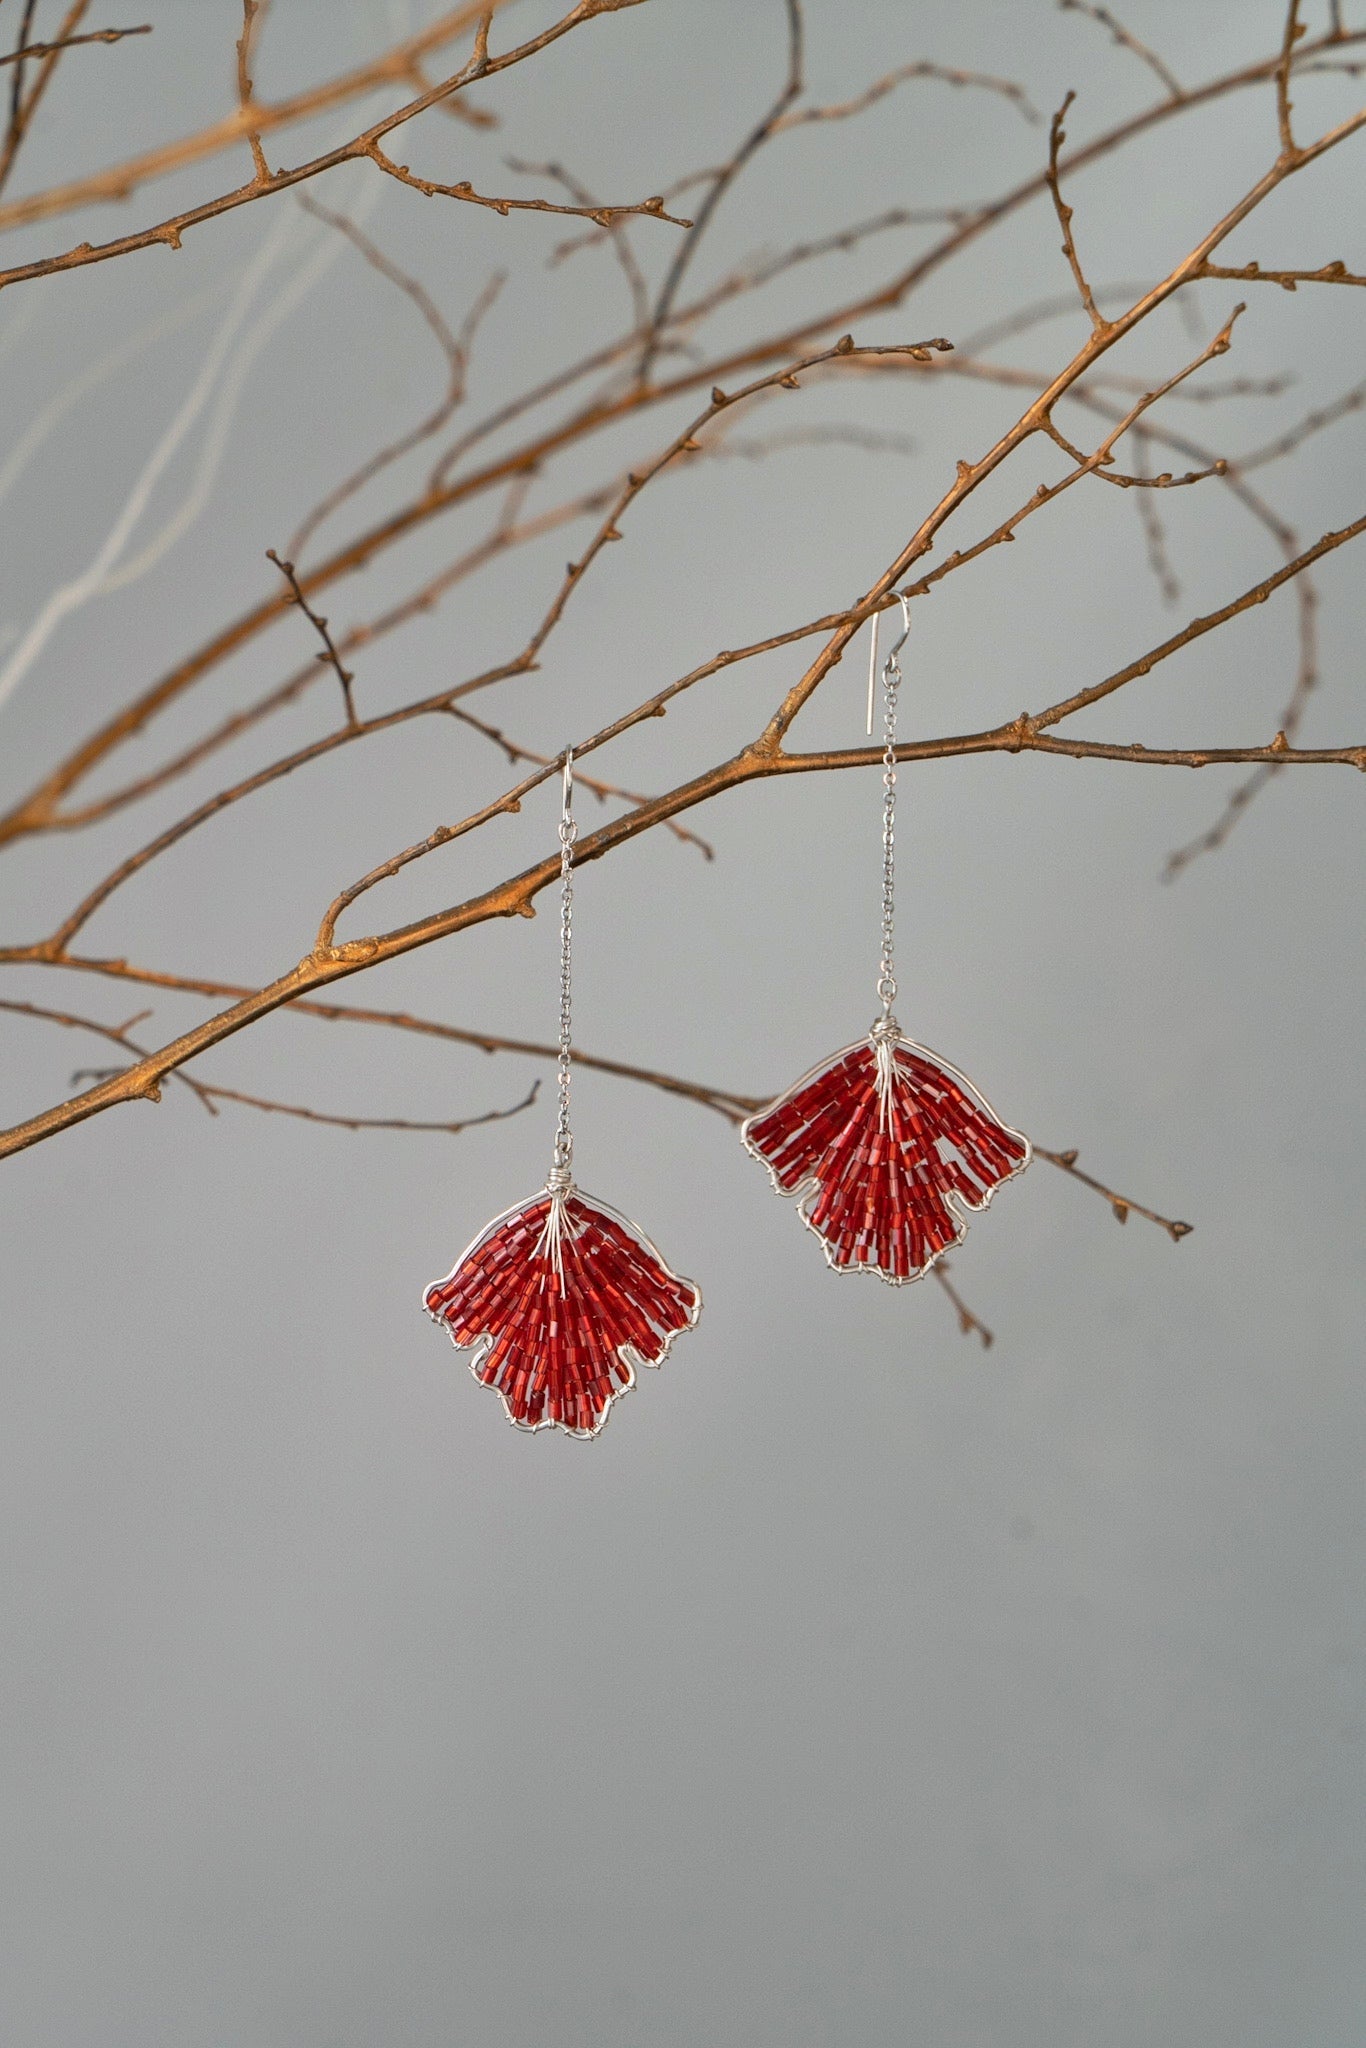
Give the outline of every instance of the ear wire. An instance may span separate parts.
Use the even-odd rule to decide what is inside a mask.
[[[888,1034],[895,1030],[892,1008],[897,992],[894,964],[895,826],[897,771],[896,744],[897,696],[902,677],[898,657],[910,631],[910,604],[905,595],[897,593],[903,612],[903,629],[882,665],[883,699],[883,860],[880,957],[877,990],[883,1013],[873,1031]],[[890,1069],[880,1055],[879,1075],[890,1083]]]

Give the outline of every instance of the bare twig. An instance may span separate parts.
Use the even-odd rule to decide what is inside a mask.
[[[1197,274],[1201,278],[1261,283],[1274,283],[1289,291],[1294,291],[1300,283],[1321,283],[1366,287],[1366,275],[1350,272],[1342,260],[1338,259],[1324,264],[1317,269],[1264,269],[1255,261],[1240,267],[1221,266],[1210,263],[1203,264]]]
[[[890,454],[910,457],[919,452],[919,443],[910,436],[864,428],[853,424],[828,423],[804,428],[795,428],[760,437],[744,438],[732,436],[705,444],[703,452],[714,457],[730,457],[756,461],[774,454],[802,448],[845,447],[867,454]]]
[[[1230,350],[1232,330],[1246,308],[1240,303],[1217,334],[1197,356],[1161,384],[1142,394],[1089,457],[1082,454],[1056,426],[1050,414],[1045,417],[1044,430],[1078,465],[1079,471],[1086,471],[1119,488],[1165,488],[1192,484],[1226,472],[1228,464],[1220,457],[1206,467],[1178,477],[1167,471],[1153,477],[1117,472],[1111,466],[1115,443],[1136,425],[1142,415],[1212,359]]]
[[[11,83],[9,119],[6,152],[12,149],[22,118],[24,94],[23,66],[28,52],[29,33],[36,8],[36,0],[24,0],[24,8],[15,48],[6,61],[17,65],[16,73]]]
[[[1366,531],[1366,515],[1348,525],[1323,535],[1314,545],[1219,609],[1191,620],[1183,630],[1097,684],[1084,688],[1055,703],[1028,723],[1034,735],[1121,688],[1136,677],[1147,674],[1159,663],[1237,616],[1266,601],[1276,591],[1337,548]],[[1031,735],[1025,735],[1020,744],[1032,744]],[[1341,757],[1349,760],[1353,750],[1347,750]]]
[[[388,1130],[458,1135],[470,1129],[510,1118],[533,1106],[541,1084],[535,1079],[526,1095],[508,1107],[485,1112],[460,1121],[433,1121],[329,1113],[203,1081],[181,1069],[174,1077],[186,1085],[212,1115],[217,1115],[217,1102],[230,1101],[268,1113],[281,1114],[308,1122],[353,1130]],[[108,1025],[100,1021],[22,1001],[0,1000],[0,1010],[94,1033],[114,1043],[137,1059],[146,1056],[130,1035],[134,1027],[153,1014],[147,1009],[118,1025]],[[115,1077],[122,1069],[78,1069],[70,1076],[73,1087],[84,1080],[104,1081]]]
[[[229,1101],[265,1112],[285,1115],[308,1122],[356,1131],[367,1130],[386,1130],[457,1135],[474,1128],[511,1118],[530,1108],[537,1099],[540,1083],[535,1079],[526,1094],[513,1104],[457,1121],[433,1121],[330,1113],[213,1084],[196,1084],[212,1102]]]
[[[1054,1152],[1034,1144],[1034,1156],[1046,1160],[1096,1192],[1108,1202],[1117,1221],[1124,1224],[1131,1213],[1139,1215],[1156,1224],[1175,1242],[1190,1234],[1194,1226],[1186,1222],[1168,1218],[1126,1196],[1120,1194],[1081,1170],[1076,1164],[1079,1154],[1075,1148],[1059,1152]]]
[[[1294,739],[1317,674],[1316,589],[1309,574],[1292,572],[1297,615],[1298,658],[1295,680],[1273,747],[1263,755],[1252,775],[1236,788],[1215,825],[1169,857],[1163,879],[1170,882],[1192,858],[1221,846],[1248,806],[1271,782],[1281,760],[1281,747]],[[1354,387],[1330,406],[1314,410],[1274,442],[1237,462],[1230,462],[1222,481],[1274,539],[1289,568],[1298,561],[1300,544],[1294,532],[1246,482],[1246,469],[1277,459],[1334,420],[1358,409],[1366,394],[1366,387]],[[1208,452],[1184,436],[1149,424],[1145,431],[1186,455],[1208,460]],[[1084,402],[1110,416],[1109,409],[1089,396]]]
[[[442,707],[446,714],[480,733],[500,749],[511,766],[529,762],[546,768],[559,765],[563,757],[546,755],[529,749],[510,739],[505,732],[481,720],[458,705],[448,703]],[[640,793],[575,770],[575,784],[593,794],[601,802],[614,798],[637,804],[648,802],[648,798]],[[667,829],[682,842],[696,847],[709,862],[715,858],[715,850],[711,843],[671,818]]]
[[[627,217],[640,216],[658,219],[685,229],[692,227],[691,220],[667,212],[662,196],[656,195],[639,202],[584,206],[539,199],[487,195],[477,192],[467,179],[453,184],[425,179],[390,157],[376,138],[369,143],[364,153],[386,174],[429,197],[446,196],[495,211],[504,216],[514,211],[530,211],[587,218],[607,229]]]
[[[1294,138],[1291,118],[1293,109],[1289,91],[1291,70],[1296,42],[1304,33],[1303,25],[1298,21],[1299,0],[1289,0],[1283,36],[1281,56],[1275,75],[1277,119],[1282,161],[1293,162],[1299,154]]]
[[[210,1047],[316,989],[497,917],[529,913],[536,896],[559,876],[558,855],[454,907],[375,936],[312,950],[291,970],[165,1046],[129,1070],[0,1134],[0,1157],[21,1150],[120,1103],[158,1097],[163,1078]],[[1286,765],[1339,763],[1366,772],[1366,747],[1293,750],[1273,743],[1269,748],[1182,750],[1062,740],[1033,729],[1027,717],[992,733],[896,749],[899,760],[994,751],[1035,751],[1152,765],[1200,766],[1229,760],[1271,760]],[[757,777],[874,765],[883,758],[879,749],[794,755],[752,748],[580,840],[576,864],[596,859],[676,813]],[[552,770],[542,770],[456,827],[433,836],[433,844],[444,844],[508,809]],[[46,944],[0,949],[0,960],[35,965],[65,965],[60,950]],[[425,845],[394,859],[391,871],[431,848]],[[376,871],[364,879],[366,887],[381,877]]]
[[[175,215],[147,229],[97,245],[85,241],[70,250],[0,272],[0,289],[159,245],[177,249],[188,230],[260,198],[285,190],[348,162],[369,159],[394,176],[421,189],[505,213],[511,210],[577,212],[548,202],[500,199],[477,193],[468,184],[438,185],[417,179],[382,149],[383,138],[470,82],[527,60],[602,9],[601,2],[582,0],[556,24],[496,59],[481,58],[476,37],[476,53],[462,70],[379,121],[347,143],[292,169],[284,169]],[[666,214],[660,201],[649,200],[602,211],[606,213],[627,212],[689,224]],[[249,122],[239,112],[237,134],[253,126],[260,135],[266,124],[255,111]]]
[[[57,41],[32,43],[0,55],[0,67],[54,54],[69,48],[90,44],[111,44],[129,37],[145,35],[152,32],[152,23],[118,29],[106,29],[64,37]]]
[[[311,609],[300,585],[293,562],[282,558],[272,549],[266,549],[266,557],[273,562],[287,580],[293,595],[293,600],[315,628],[324,643],[324,650],[315,659],[332,667],[341,685],[345,714],[348,726],[354,731],[359,725],[352,694],[354,674],[345,668],[328,628],[328,621]]]
[[[245,122],[250,123],[253,117],[253,82],[249,72],[255,39],[259,29],[259,18],[263,12],[262,0],[243,0],[243,31],[236,44],[238,96],[240,108]],[[271,175],[263,149],[259,132],[254,126],[247,125],[245,131],[251,150],[256,181],[262,184],[267,183]]]
[[[1042,172],[987,207],[981,208],[885,286],[814,320],[808,318],[759,344],[745,345],[666,384],[649,386],[606,407],[599,403],[582,408],[574,420],[454,484],[433,488],[399,516],[385,518],[337,551],[304,580],[310,592],[346,575],[429,520],[544,459],[546,455],[641,405],[658,403],[680,392],[726,378],[738,367],[788,354],[799,337],[836,330],[871,307],[894,304],[952,256],[965,251],[979,235],[1047,187]],[[245,614],[104,723],[0,822],[0,841],[49,827],[61,797],[124,739],[282,614],[283,604],[270,599]],[[1190,92],[1179,107],[1164,101],[1075,151],[1062,168],[1080,168],[1172,117],[1273,77],[1276,57],[1243,67]],[[618,358],[620,344],[595,352],[489,416],[475,434],[458,443],[448,462],[525,410],[564,389],[581,376]],[[1215,233],[1201,259],[1279,178],[1270,177]],[[1353,124],[1325,136],[1316,153],[1342,139]],[[1157,301],[1150,295],[1140,301],[1134,319]],[[1183,280],[1199,269],[1196,261],[1181,268]]]
[[[93,205],[125,200],[141,186],[237,147],[245,131],[241,109],[207,128],[67,184],[46,188],[0,209],[0,232]],[[251,120],[259,135],[278,132],[401,81],[414,79],[414,69],[423,57],[460,38],[484,13],[484,0],[468,2],[449,10],[420,32],[397,43],[366,64],[271,105],[255,104]],[[425,80],[415,79],[424,94],[435,90]]]
[[[1064,202],[1061,193],[1058,162],[1060,150],[1065,139],[1064,119],[1076,93],[1069,91],[1051,123],[1046,180],[1063,236],[1062,249],[1071,270],[1080,296],[1096,333],[1103,334],[1108,331],[1109,324],[1101,314],[1077,253],[1071,227],[1073,209]]]
[[[907,226],[930,225],[960,225],[971,217],[971,208],[891,208],[865,221],[856,222],[829,235],[795,245],[776,256],[755,255],[673,316],[670,331],[695,328],[717,307],[744,292],[753,291],[798,265],[815,261],[829,254],[853,250],[869,237]],[[584,249],[601,245],[610,231],[593,228],[558,245],[548,262],[553,266]]]

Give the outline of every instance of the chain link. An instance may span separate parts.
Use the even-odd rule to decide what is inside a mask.
[[[572,1164],[573,1142],[570,1121],[572,988],[571,976],[573,883],[572,878],[572,852],[578,829],[570,807],[570,785],[567,774],[565,800],[559,827],[561,858],[560,975],[558,1058],[558,1110],[550,1185],[568,1186]]]
[[[895,818],[897,774],[895,744],[898,689],[902,679],[899,663],[893,653],[883,666],[883,867],[880,962],[877,993],[882,1005],[882,1024],[890,1022],[897,991],[894,967]]]

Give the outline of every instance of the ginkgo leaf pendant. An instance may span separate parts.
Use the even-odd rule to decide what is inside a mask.
[[[798,1214],[822,1242],[828,1263],[837,1271],[872,1273],[896,1286],[919,1279],[941,1255],[964,1239],[968,1213],[986,1208],[997,1188],[1023,1170],[1032,1155],[1028,1139],[1003,1124],[965,1076],[927,1049],[906,1038],[889,1019],[864,1039],[833,1055],[741,1127],[745,1147],[766,1165],[778,1193],[798,1198]]]
[[[576,1437],[592,1438],[602,1429],[613,1401],[634,1385],[637,1366],[658,1367],[678,1334],[696,1324],[702,1309],[699,1289],[670,1270],[652,1243],[622,1215],[569,1186],[544,1190],[496,1218],[479,1234],[448,1276],[425,1290],[424,1305],[459,1348],[472,1350],[471,1371],[479,1382],[498,1391],[510,1422],[529,1431],[557,1427]]]

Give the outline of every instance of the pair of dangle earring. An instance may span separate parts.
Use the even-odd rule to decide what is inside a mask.
[[[968,1218],[1030,1162],[1029,1140],[1002,1122],[962,1072],[903,1033],[895,1017],[894,916],[898,654],[909,633],[909,603],[902,596],[903,630],[883,665],[882,910],[877,1017],[866,1037],[832,1055],[741,1126],[741,1138],[822,1245],[835,1271],[872,1273],[896,1286],[918,1279],[965,1236]],[[659,1366],[677,1336],[701,1316],[701,1291],[672,1271],[636,1225],[575,1186],[570,1118],[573,858],[572,754],[565,755],[561,820],[561,960],[557,1122],[551,1168],[543,1190],[489,1222],[445,1278],[425,1290],[424,1305],[460,1349],[470,1350],[473,1377],[499,1394],[510,1421],[527,1431],[558,1427],[579,1438],[598,1435],[615,1400],[633,1385],[637,1366]],[[867,728],[872,732],[878,636],[874,613]]]
[[[1032,1156],[1028,1139],[1002,1123],[973,1084],[957,1069],[903,1033],[895,1017],[894,928],[897,697],[902,678],[897,656],[909,633],[909,601],[902,595],[903,630],[882,667],[883,753],[881,954],[877,987],[881,1011],[866,1037],[824,1061],[740,1127],[743,1144],[767,1167],[776,1192],[796,1199],[800,1219],[820,1239],[829,1265],[838,1272],[871,1272],[894,1286],[917,1280],[966,1235],[968,1213],[986,1208],[998,1188],[1023,1170]],[[878,614],[873,613],[867,725],[871,735],[877,670]]]
[[[573,1140],[570,1122],[573,858],[572,753],[565,754],[561,821],[561,953],[557,1120],[551,1168],[543,1189],[489,1222],[446,1277],[425,1289],[424,1306],[459,1348],[471,1350],[471,1371],[478,1382],[497,1391],[511,1423],[529,1431],[556,1427],[583,1439],[599,1434],[616,1399],[634,1384],[637,1366],[659,1366],[677,1335],[697,1323],[702,1307],[699,1288],[672,1272],[651,1242],[627,1218],[581,1191],[572,1178]]]

